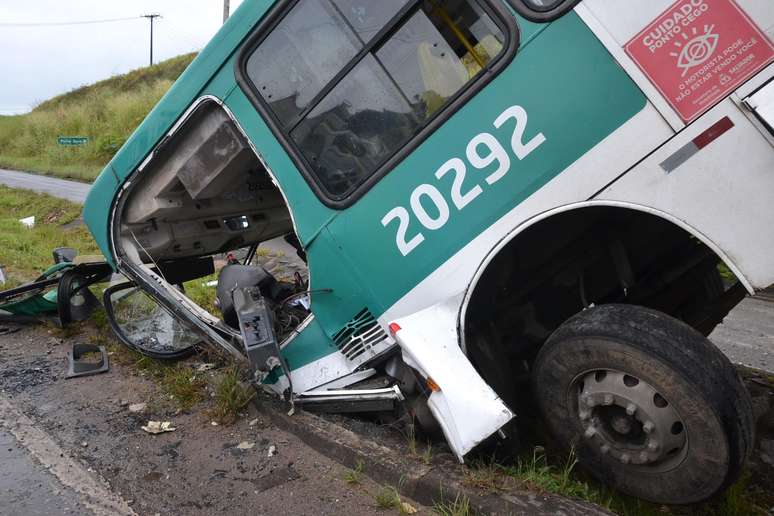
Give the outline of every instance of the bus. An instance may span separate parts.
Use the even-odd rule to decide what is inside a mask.
[[[706,337],[739,301],[774,283],[774,10],[768,0],[275,0],[245,0],[108,164],[89,191],[84,218],[111,266],[128,280],[105,291],[105,303],[113,329],[124,343],[156,358],[180,358],[205,344],[248,364],[253,381],[298,407],[339,412],[406,412],[424,428],[440,432],[459,461],[482,443],[514,438],[519,416],[538,415],[558,446],[574,450],[582,467],[619,491],[660,503],[692,503],[711,497],[735,482],[753,446],[753,417],[749,397],[733,365]],[[267,247],[281,252],[286,271],[273,270],[261,259]],[[202,302],[201,290],[210,288],[211,300]]]

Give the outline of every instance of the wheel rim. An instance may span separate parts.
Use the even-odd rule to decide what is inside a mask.
[[[664,471],[675,467],[682,461],[687,450],[687,431],[681,418],[672,405],[658,390],[637,376],[610,369],[598,369],[583,374],[576,378],[572,392],[577,393],[577,416],[583,431],[585,441],[603,455],[609,456],[622,464]]]

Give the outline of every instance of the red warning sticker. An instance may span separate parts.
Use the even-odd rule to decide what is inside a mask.
[[[634,61],[685,121],[691,120],[713,105],[774,59],[774,45],[733,0],[679,0],[625,45],[626,52]]]

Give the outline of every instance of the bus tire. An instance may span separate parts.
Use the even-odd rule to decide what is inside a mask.
[[[754,424],[750,397],[732,364],[711,342],[687,325],[661,312],[637,306],[610,304],[587,309],[568,320],[553,333],[539,352],[533,367],[533,390],[547,427],[564,450],[574,450],[580,465],[599,480],[627,494],[657,503],[684,504],[705,500],[722,491],[736,480],[753,446]]]

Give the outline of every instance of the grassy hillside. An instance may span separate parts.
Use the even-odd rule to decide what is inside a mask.
[[[85,86],[43,102],[28,114],[15,116],[0,116],[0,168],[8,168],[89,181],[93,180],[142,120],[194,58],[196,54],[187,54],[90,85]],[[88,136],[90,143],[79,147],[65,147],[57,144],[58,136]]]
[[[53,265],[52,250],[58,247],[73,247],[82,255],[97,255],[101,254],[93,239],[84,225],[70,224],[79,217],[82,207],[75,203],[30,191],[13,189],[0,185],[0,265],[4,268],[8,281],[0,286],[0,290],[8,289],[35,278],[48,267]],[[36,221],[34,228],[28,229],[20,223],[19,219],[35,215]]]

